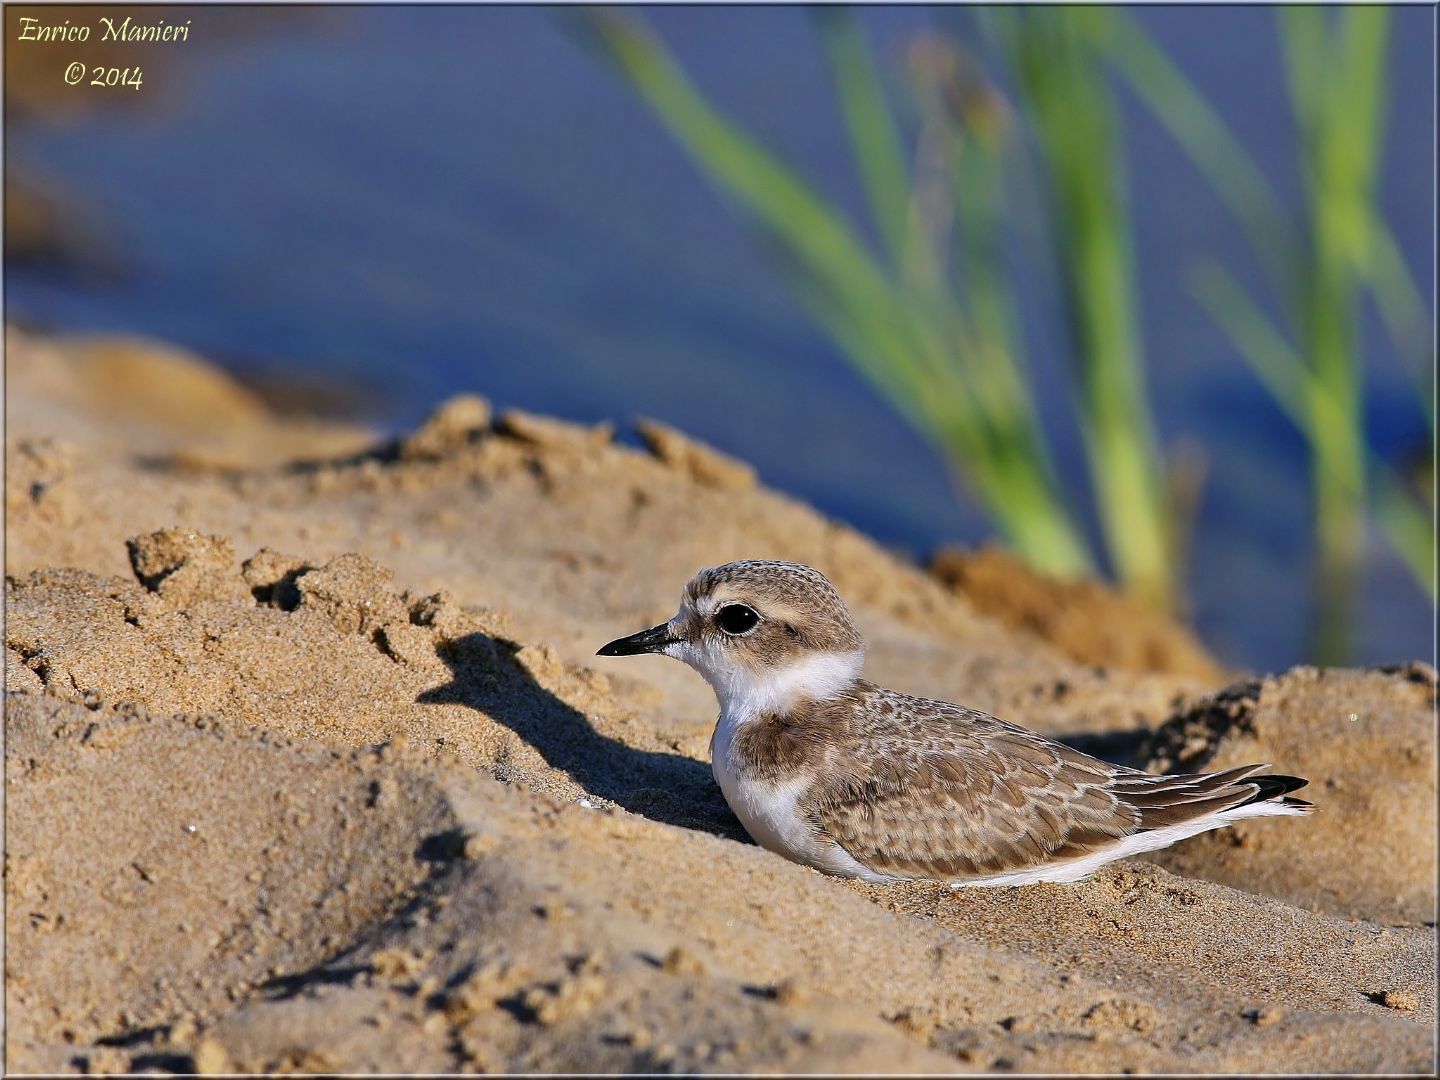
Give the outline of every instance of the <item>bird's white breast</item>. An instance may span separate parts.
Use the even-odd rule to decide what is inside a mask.
[[[797,776],[777,781],[763,780],[745,776],[733,755],[734,738],[739,726],[722,715],[712,742],[712,770],[727,802],[752,838],[763,847],[791,858],[797,858],[813,845],[813,829],[805,823],[799,811],[799,800],[812,781],[809,776]]]
[[[753,716],[742,717],[726,710],[721,715],[711,743],[713,773],[728,804],[748,833],[759,845],[788,859],[845,877],[857,877],[867,880],[888,880],[865,868],[832,841],[825,839],[801,812],[800,803],[815,778],[807,773],[776,780],[760,779],[746,773],[734,756],[734,739],[744,723],[756,722]]]
[[[737,662],[717,643],[676,642],[664,651],[698,671],[715,690],[721,712],[711,744],[713,773],[724,797],[750,836],[761,846],[794,861],[844,876],[875,877],[835,844],[821,837],[800,811],[800,802],[814,779],[807,771],[770,780],[756,778],[753,770],[743,769],[735,754],[735,737],[744,725],[789,711],[799,700],[826,700],[855,681],[863,663],[863,652],[814,652],[784,667],[757,670]]]

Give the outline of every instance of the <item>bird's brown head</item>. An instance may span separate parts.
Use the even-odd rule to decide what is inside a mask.
[[[780,707],[799,697],[823,698],[855,680],[863,660],[864,643],[834,585],[818,570],[798,563],[748,559],[700,571],[685,586],[679,612],[665,624],[607,643],[598,653],[609,656],[660,653],[685,661],[709,681],[725,707],[728,699],[744,695],[756,705],[772,701]]]

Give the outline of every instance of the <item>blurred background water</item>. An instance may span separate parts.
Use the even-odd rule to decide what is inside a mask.
[[[940,457],[846,364],[785,288],[751,235],[631,93],[579,38],[562,8],[312,8],[312,17],[276,20],[265,32],[207,41],[204,8],[191,9],[191,45],[167,50],[167,91],[138,109],[98,109],[7,126],[6,163],[69,197],[123,261],[123,274],[96,275],[6,258],[7,317],[51,328],[138,332],[185,344],[257,380],[295,379],[346,386],[348,407],[387,429],[405,429],[448,393],[473,389],[497,402],[582,420],[654,415],[756,464],[764,480],[916,557],[946,542],[978,543],[994,532],[972,499],[960,496]],[[1222,660],[1266,670],[1305,660],[1311,600],[1311,496],[1305,444],[1187,290],[1184,272],[1203,254],[1245,266],[1243,238],[1203,178],[1148,114],[1121,95],[1150,386],[1162,443],[1203,445],[1209,463],[1185,585],[1192,622]],[[828,76],[805,10],[696,7],[645,12],[703,90],[848,208],[865,204]],[[1247,6],[1140,10],[1139,19],[1203,90],[1291,203],[1302,194],[1272,12]],[[1424,295],[1434,295],[1434,10],[1414,6],[1393,12],[1389,120],[1379,200]],[[1354,660],[1378,662],[1433,655],[1432,606],[1389,546],[1376,534],[1367,541]],[[1066,396],[1066,335],[1058,283],[1039,272],[1025,286],[1024,331],[1063,481],[1078,490],[1088,482]],[[1425,421],[1412,382],[1368,316],[1365,330],[1368,422],[1379,455],[1399,464],[1426,445]],[[923,7],[863,10],[882,67],[895,67],[907,41],[935,22]]]

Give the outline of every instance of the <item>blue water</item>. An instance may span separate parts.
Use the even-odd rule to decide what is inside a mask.
[[[923,554],[944,541],[980,542],[991,529],[939,460],[853,372],[790,296],[744,226],[570,27],[562,8],[332,8],[225,44],[206,40],[206,9],[194,9],[193,47],[171,49],[172,89],[150,110],[96,110],[70,122],[8,131],[6,160],[48,177],[89,206],[130,265],[123,279],[108,282],[7,265],[9,314],[60,327],[139,331],[183,343],[238,367],[328,376],[364,389],[373,419],[396,429],[412,424],[441,397],[465,388],[509,404],[585,420],[655,415],[757,464],[764,479],[900,549]],[[1194,620],[1208,643],[1227,661],[1267,670],[1305,660],[1310,584],[1309,486],[1304,445],[1188,293],[1185,274],[1201,256],[1214,256],[1260,287],[1241,236],[1181,150],[1127,97],[1127,143],[1153,398],[1164,442],[1203,444],[1209,471],[1187,583]],[[802,9],[671,8],[646,12],[704,91],[858,214],[864,204],[808,15]],[[1146,9],[1142,19],[1207,94],[1293,205],[1301,191],[1272,15],[1258,8]],[[1409,7],[1393,13],[1391,116],[1381,202],[1424,293],[1433,292],[1433,10]],[[1366,569],[1357,661],[1381,661],[1432,655],[1431,608],[1378,532]],[[1089,503],[1077,435],[1068,418],[1065,336],[1056,280],[1038,271],[1026,282],[1025,333],[1061,470],[1080,510]],[[1380,452],[1398,455],[1419,444],[1425,427],[1410,380],[1382,334],[1370,327],[1370,414]],[[866,10],[884,69],[898,78],[908,37],[933,23],[924,8]]]

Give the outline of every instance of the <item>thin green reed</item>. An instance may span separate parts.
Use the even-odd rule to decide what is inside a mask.
[[[1175,537],[1170,535],[1161,459],[1148,405],[1128,214],[1122,184],[1119,122],[1097,41],[1107,15],[1103,9],[993,9],[983,13],[1015,72],[1022,103],[1033,126],[1048,176],[1055,238],[1055,261],[1061,271],[1078,337],[1073,348],[1081,397],[1081,427],[1107,547],[1116,572],[1129,590],[1159,607],[1173,606]]]
[[[1322,662],[1341,662],[1347,655],[1368,507],[1432,599],[1435,595],[1433,507],[1427,508],[1370,449],[1364,421],[1364,372],[1359,324],[1362,298],[1373,297],[1385,328],[1412,368],[1433,441],[1431,353],[1425,305],[1374,202],[1385,125],[1388,12],[1382,7],[1346,7],[1330,18],[1319,8],[1285,7],[1277,17],[1305,187],[1305,213],[1299,222],[1285,212],[1264,175],[1204,98],[1127,14],[1115,13],[1107,27],[1110,60],[1198,165],[1240,223],[1284,315],[1278,326],[1228,271],[1209,261],[1198,267],[1194,281],[1197,296],[1289,417],[1305,435],[1310,446],[1317,557],[1314,656]]]
[[[589,24],[609,58],[702,171],[754,221],[782,261],[799,296],[852,363],[903,416],[932,442],[977,494],[1012,544],[1034,565],[1065,576],[1093,571],[1093,560],[1056,484],[1026,379],[1017,370],[1016,353],[988,309],[978,310],[952,288],[945,268],[948,222],[942,228],[926,211],[866,41],[842,11],[821,11],[817,24],[884,255],[876,255],[862,238],[862,231],[816,189],[703,98],[652,32],[634,16],[607,11],[590,13]],[[941,138],[947,178],[956,136],[947,126]]]

